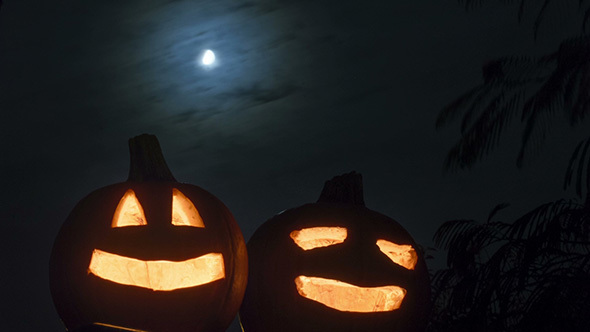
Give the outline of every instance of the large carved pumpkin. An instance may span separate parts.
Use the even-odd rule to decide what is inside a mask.
[[[358,331],[394,331],[398,332],[419,331],[424,329],[429,308],[429,277],[422,255],[411,236],[397,222],[386,216],[366,208],[362,196],[362,186],[360,174],[353,173],[335,178],[327,183],[318,202],[285,211],[267,221],[257,230],[248,243],[249,261],[249,279],[245,297],[240,310],[240,321],[245,332]]]
[[[166,165],[155,136],[143,135],[130,140],[131,167],[128,181],[112,185],[96,190],[78,203],[61,228],[54,245],[50,261],[50,286],[56,308],[68,330],[91,325],[107,327],[111,326],[144,331],[224,331],[237,313],[245,288],[247,276],[247,257],[245,244],[241,233],[229,210],[216,197],[197,186],[176,182]]]

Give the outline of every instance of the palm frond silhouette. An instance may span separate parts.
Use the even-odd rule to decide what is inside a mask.
[[[470,10],[485,4],[483,3],[498,2],[507,5],[517,5],[517,18],[519,23],[522,23],[527,15],[531,17],[533,21],[533,29],[535,38],[538,38],[539,29],[545,19],[557,9],[561,9],[564,7],[573,7],[583,14],[583,18],[582,22],[581,31],[585,32],[590,22],[590,2],[586,0],[497,0],[493,1],[489,0],[458,0],[458,3],[465,7],[465,9]]]
[[[566,172],[564,182],[564,190],[571,186],[575,186],[576,193],[580,197],[585,198],[585,204],[590,206],[590,137],[578,144],[571,157]]]
[[[509,204],[503,203],[493,208],[484,222],[460,219],[448,221],[441,225],[434,237],[435,245],[447,251],[447,266],[432,275],[433,312],[429,332],[466,331],[590,331],[590,214],[590,138],[579,143],[571,157],[565,174],[564,189],[572,186],[583,200],[560,200],[541,205],[511,222],[498,221],[498,216]],[[490,61],[482,67],[483,82],[449,103],[439,114],[436,124],[437,129],[455,121],[460,121],[460,138],[447,155],[446,169],[462,169],[470,167],[494,151],[511,125],[520,124],[521,140],[516,161],[519,168],[530,154],[538,151],[554,126],[556,119],[563,118],[571,127],[582,123],[590,111],[590,34],[585,32],[590,25],[590,0],[499,0],[503,3],[518,4],[518,21],[522,20],[526,13],[532,13],[535,39],[541,24],[555,5],[576,5],[583,16],[579,35],[562,41],[557,50],[547,55],[536,57],[508,56]],[[457,0],[468,9],[483,4],[485,0]]]
[[[511,224],[491,219],[482,223],[471,220],[454,220],[446,222],[439,228],[434,237],[436,245],[448,250],[447,268],[436,272],[432,279],[434,309],[429,331],[586,331],[590,330],[590,249],[590,210],[572,200],[561,200],[542,205],[520,217]],[[494,213],[507,205],[502,205]]]
[[[454,100],[441,111],[435,124],[438,129],[461,116],[461,137],[448,154],[445,164],[446,168],[468,168],[494,150],[508,127],[515,119],[520,119],[524,125],[522,133],[520,149],[517,159],[517,165],[521,167],[525,156],[542,145],[558,115],[565,117],[572,126],[580,123],[590,111],[590,37],[583,36],[563,41],[556,52],[539,58],[523,57],[507,57],[491,61],[483,66],[483,83]]]
[[[522,0],[505,0],[504,3],[519,3],[519,21],[527,8],[535,13],[535,22],[533,28],[536,35],[542,21],[552,4],[565,3],[578,6],[584,14],[579,35],[562,41],[557,50],[549,54],[537,57],[509,56],[489,61],[482,68],[483,82],[457,98],[442,109],[436,121],[436,127],[440,128],[461,117],[460,138],[450,150],[445,161],[445,169],[462,169],[469,168],[495,150],[509,127],[520,120],[521,126],[521,141],[516,163],[520,168],[528,155],[537,153],[558,118],[565,118],[571,126],[581,123],[590,111],[590,36],[584,33],[590,21],[590,0],[539,0],[526,2]],[[483,0],[458,0],[467,8],[472,8],[484,2]]]

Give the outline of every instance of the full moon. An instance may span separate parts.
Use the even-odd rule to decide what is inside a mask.
[[[203,55],[201,60],[203,65],[210,65],[214,63],[215,61],[215,56],[214,52],[210,50],[206,50]]]

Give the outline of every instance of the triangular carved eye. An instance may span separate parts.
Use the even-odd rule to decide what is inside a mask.
[[[205,226],[201,217],[198,211],[193,203],[181,192],[174,187],[172,195],[172,224],[178,226],[186,226],[199,227],[204,228]]]
[[[134,191],[132,189],[128,189],[123,196],[120,201],[115,211],[112,222],[112,227],[139,226],[146,225],[147,223],[144,213],[143,209],[136,196]]]

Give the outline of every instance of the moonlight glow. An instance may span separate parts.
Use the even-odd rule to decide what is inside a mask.
[[[206,50],[203,55],[201,60],[202,64],[207,66],[212,65],[215,61],[215,56],[214,52],[210,50]]]

